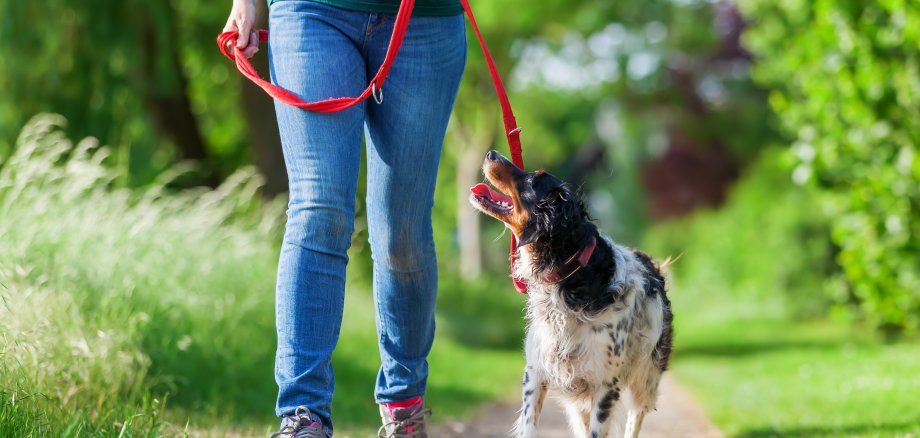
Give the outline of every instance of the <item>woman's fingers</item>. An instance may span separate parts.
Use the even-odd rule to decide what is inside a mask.
[[[223,32],[225,32],[237,30],[235,17],[233,13],[231,13],[222,31]]]
[[[245,58],[250,58],[256,54],[259,50],[258,45],[259,47],[259,38],[258,31],[254,30],[250,32],[250,36],[247,48],[243,51]]]
[[[247,58],[251,58],[258,50],[259,38],[258,31],[253,28],[257,10],[254,0],[236,0],[223,30],[224,32],[233,31],[237,31],[236,48],[240,49]]]
[[[251,21],[245,18],[246,17],[242,17],[237,20],[237,24],[239,32],[237,43],[237,47],[241,49],[245,49],[249,44],[250,36],[252,25]]]

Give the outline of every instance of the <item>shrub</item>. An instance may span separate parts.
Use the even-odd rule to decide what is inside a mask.
[[[827,310],[828,300],[824,292],[826,279],[835,269],[831,256],[832,248],[827,236],[826,220],[815,207],[815,197],[813,191],[796,189],[790,180],[777,150],[767,150],[733,190],[725,207],[718,210],[700,211],[689,217],[651,226],[642,247],[660,260],[669,256],[676,259],[670,266],[671,294],[676,306],[692,310],[681,313],[681,317],[707,324],[733,318],[798,316],[807,317],[823,314]]]
[[[866,1],[808,0],[741,0],[742,10],[754,23],[745,40],[759,59],[753,75],[759,83],[775,88],[770,98],[771,106],[780,117],[798,162],[792,174],[796,182],[821,188],[822,200],[831,211],[831,236],[840,249],[837,259],[844,276],[835,299],[842,304],[851,304],[871,324],[882,329],[920,331],[920,162],[917,145],[920,138],[920,10],[903,0]]]

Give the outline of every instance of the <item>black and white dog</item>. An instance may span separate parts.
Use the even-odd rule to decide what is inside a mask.
[[[523,406],[513,434],[522,437],[535,437],[538,418],[548,391],[552,390],[565,407],[574,436],[605,438],[610,431],[614,406],[628,390],[630,400],[624,436],[637,437],[645,414],[655,407],[660,378],[667,368],[672,344],[672,315],[663,277],[649,256],[639,251],[618,245],[608,238],[600,236],[595,225],[591,223],[578,190],[548,173],[521,171],[496,151],[487,153],[483,166],[484,174],[495,190],[484,184],[473,187],[470,200],[477,209],[505,223],[519,240],[514,274],[528,283],[527,312],[528,326],[525,344],[526,366],[523,378]]]

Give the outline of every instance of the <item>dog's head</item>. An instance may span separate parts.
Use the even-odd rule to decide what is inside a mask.
[[[596,229],[589,221],[587,213],[579,192],[575,187],[544,171],[528,172],[522,171],[496,151],[491,151],[486,155],[483,165],[483,173],[494,189],[483,183],[471,188],[470,202],[480,211],[505,223],[517,237],[519,246],[534,244],[546,252],[562,255],[568,255],[582,247],[585,241],[592,238]]]

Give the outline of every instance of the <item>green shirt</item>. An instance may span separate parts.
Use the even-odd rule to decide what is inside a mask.
[[[395,14],[399,8],[400,0],[311,0],[344,9],[363,12],[369,12]],[[448,16],[460,14],[464,11],[458,0],[416,0],[414,6],[413,15],[424,16]],[[282,0],[268,0],[269,6],[276,1],[284,1]]]

